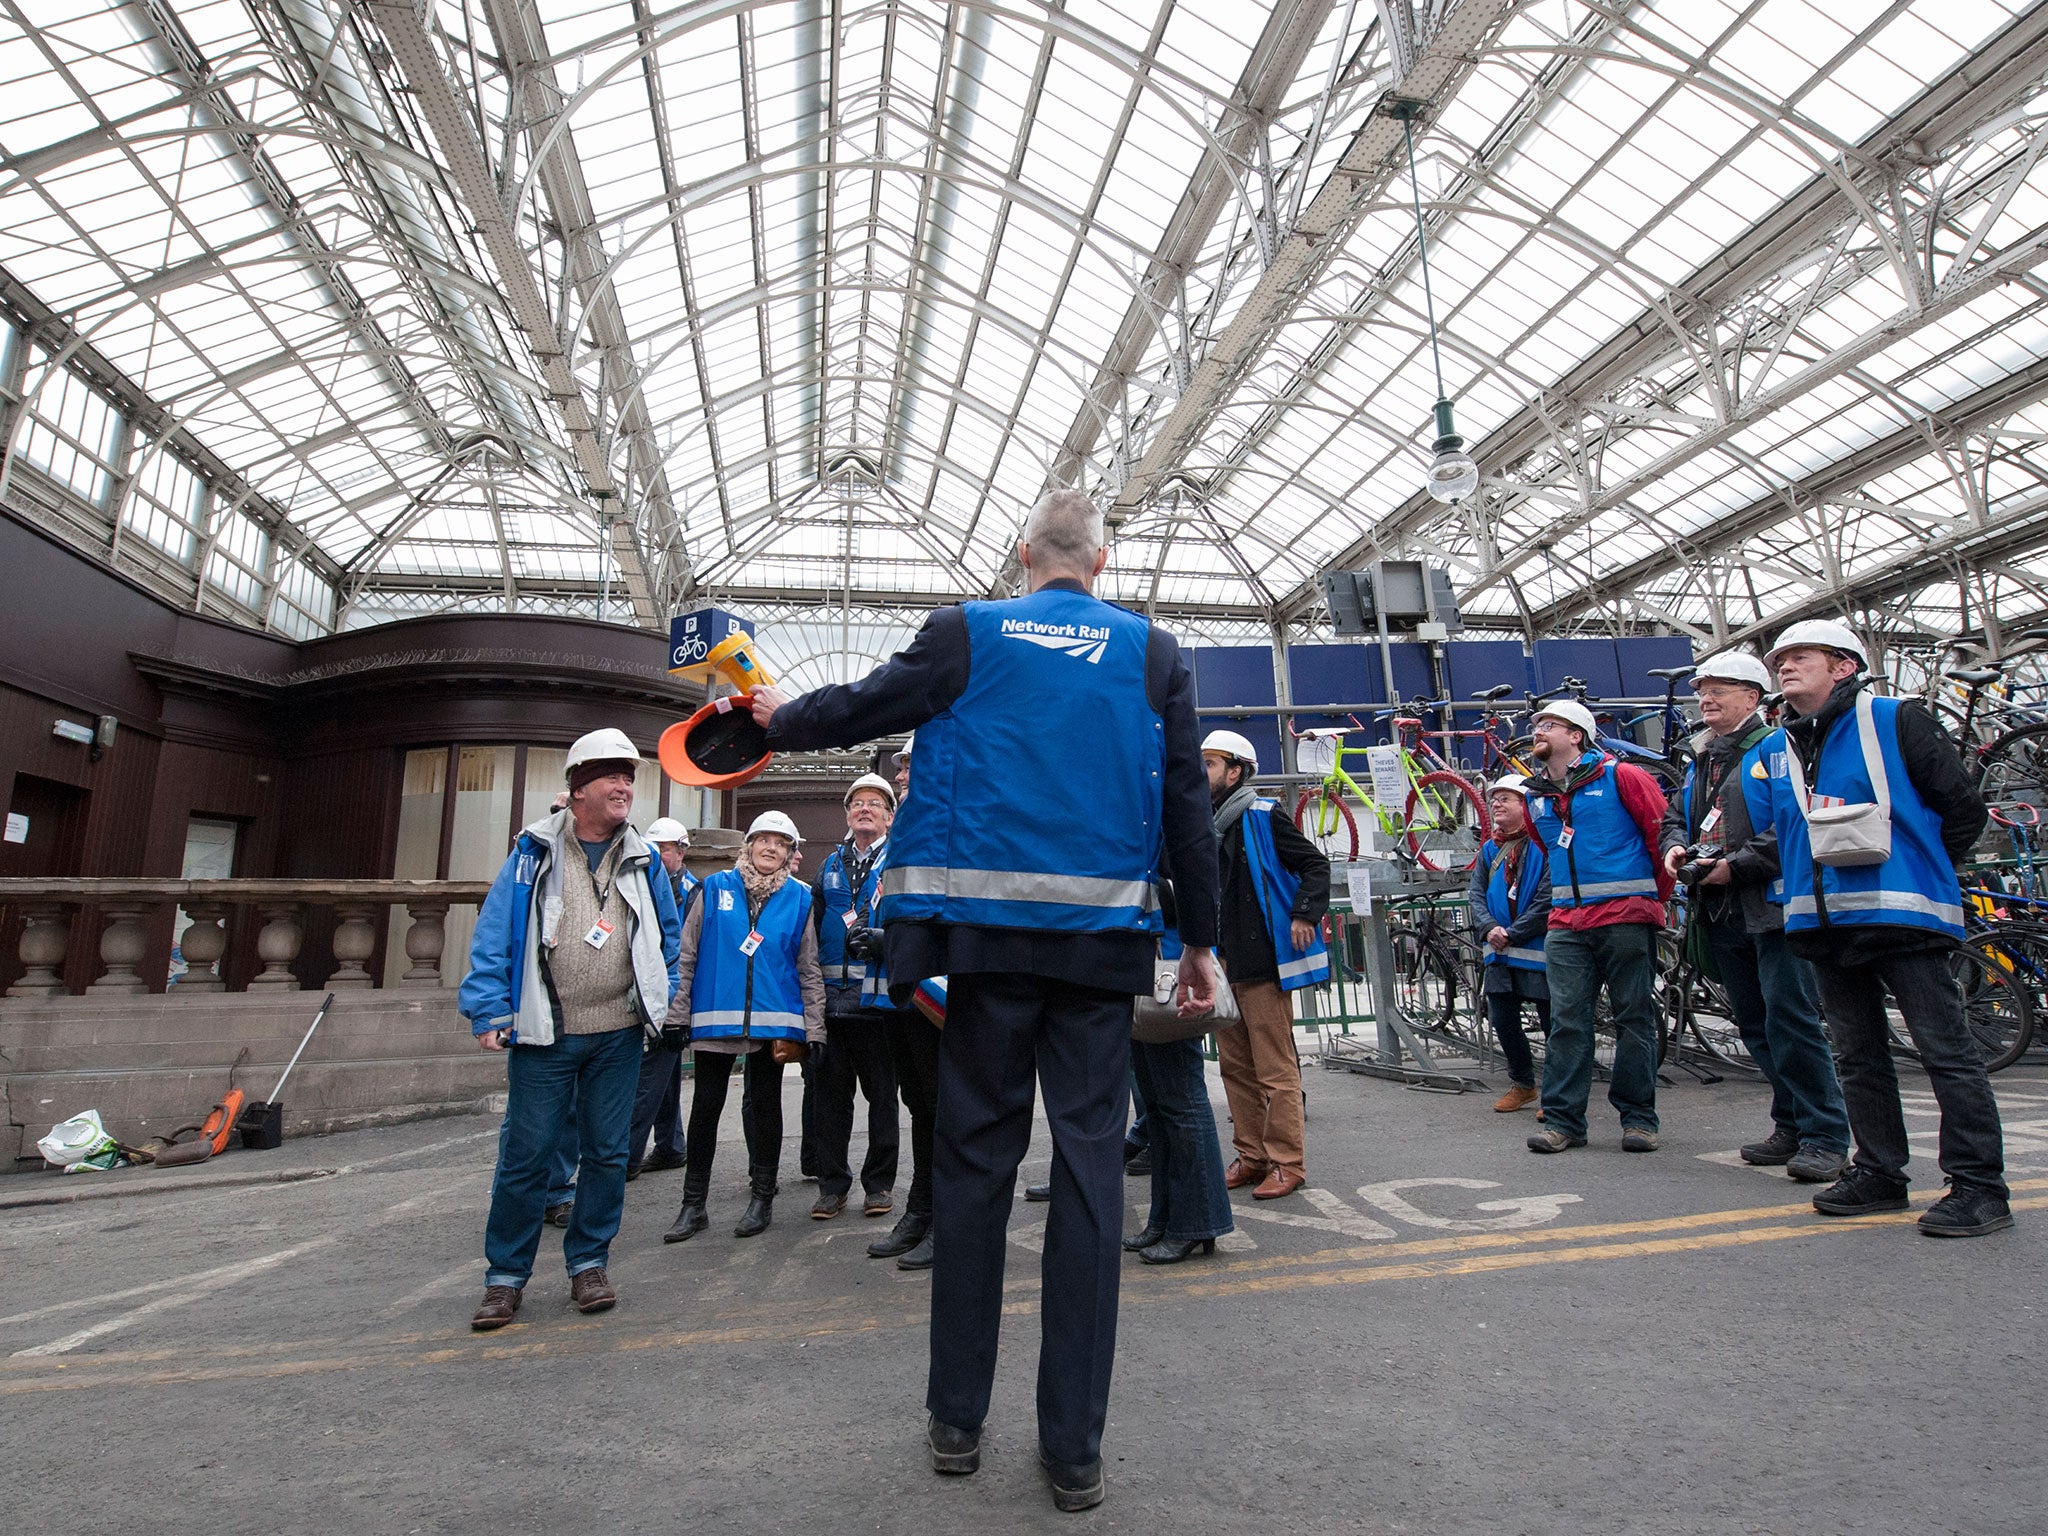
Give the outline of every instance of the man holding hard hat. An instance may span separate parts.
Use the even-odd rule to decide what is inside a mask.
[[[793,702],[771,687],[752,694],[771,749],[849,746],[916,727],[917,785],[893,827],[880,907],[891,996],[905,1002],[921,980],[949,977],[934,1160],[935,1263],[927,1435],[934,1471],[963,1474],[977,1470],[1003,1312],[1006,1233],[1019,1163],[1029,1144],[1036,1078],[1054,1138],[1053,1191],[1044,1244],[1038,1403],[1039,1452],[1059,1509],[1087,1509],[1104,1496],[1100,1445],[1113,1362],[1122,1234],[1122,1160],[1134,995],[1150,990],[1161,923],[1156,885],[1163,863],[1173,871],[1183,952],[1178,992],[1184,1011],[1204,1012],[1214,1003],[1218,865],[1189,671],[1172,636],[1091,594],[1107,559],[1102,512],[1080,491],[1053,491],[1031,510],[1018,551],[1028,595],[936,610],[907,648],[856,684],[821,688]]]

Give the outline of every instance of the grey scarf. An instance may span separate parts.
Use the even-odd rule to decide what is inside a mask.
[[[1248,783],[1240,785],[1219,805],[1214,808],[1213,815],[1214,828],[1220,838],[1234,825],[1257,797],[1256,790]]]

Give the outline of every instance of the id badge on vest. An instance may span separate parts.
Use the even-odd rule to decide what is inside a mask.
[[[585,935],[584,942],[595,950],[601,950],[615,931],[615,926],[611,921],[600,918]]]
[[[1705,837],[1711,834],[1720,824],[1722,817],[1722,807],[1716,803],[1703,819],[1699,828],[1699,836]]]
[[[739,946],[740,951],[744,956],[752,957],[764,942],[764,936],[757,930],[751,930]]]
[[[1557,844],[1560,849],[1567,850],[1571,847],[1574,835],[1574,829],[1569,826],[1565,826],[1558,835]]]

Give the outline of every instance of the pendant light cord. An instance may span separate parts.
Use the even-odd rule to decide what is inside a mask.
[[[1445,399],[1437,326],[1434,314],[1433,295],[1427,249],[1427,241],[1416,169],[1412,120],[1404,116],[1403,123],[1411,181],[1411,188],[1416,224],[1426,312],[1438,399]]]

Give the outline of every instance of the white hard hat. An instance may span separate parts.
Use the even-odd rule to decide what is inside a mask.
[[[1582,731],[1588,746],[1594,742],[1598,733],[1594,717],[1585,705],[1573,699],[1548,701],[1536,709],[1532,717],[1532,723],[1547,716],[1561,721]]]
[[[586,734],[575,741],[568,750],[564,764],[565,776],[584,762],[619,760],[637,763],[641,760],[639,753],[625,733],[615,728],[603,728]]]
[[[1707,679],[1737,682],[1756,688],[1760,693],[1772,692],[1774,681],[1769,671],[1761,661],[1745,651],[1728,651],[1709,658],[1696,667],[1692,680],[1696,688],[1698,683]]]
[[[855,793],[865,789],[881,794],[893,810],[897,804],[894,786],[886,779],[875,773],[864,773],[853,782],[843,798],[843,806],[849,806]]]
[[[1774,670],[1780,655],[1787,650],[1800,647],[1816,647],[1834,650],[1851,656],[1861,669],[1867,667],[1868,662],[1863,643],[1847,626],[1837,621],[1821,619],[1800,621],[1791,625],[1779,635],[1775,644],[1764,658],[1766,666]]]
[[[1216,752],[1248,765],[1256,770],[1259,765],[1256,750],[1250,741],[1241,734],[1227,730],[1217,730],[1212,732],[1203,740],[1200,750],[1205,753]]]
[[[666,817],[655,819],[648,827],[644,835],[646,840],[653,843],[678,843],[686,847],[690,845],[688,830],[677,819]]]
[[[1527,787],[1527,781],[1525,775],[1512,773],[1501,776],[1488,787],[1487,794],[1503,792],[1525,794]]]
[[[914,732],[905,737],[903,745],[895,754],[895,760],[899,765],[903,760],[911,758],[914,739]]]
[[[783,812],[771,810],[758,815],[748,829],[745,841],[751,841],[755,836],[767,833],[779,834],[788,839],[794,847],[801,844],[801,837],[793,821]]]

